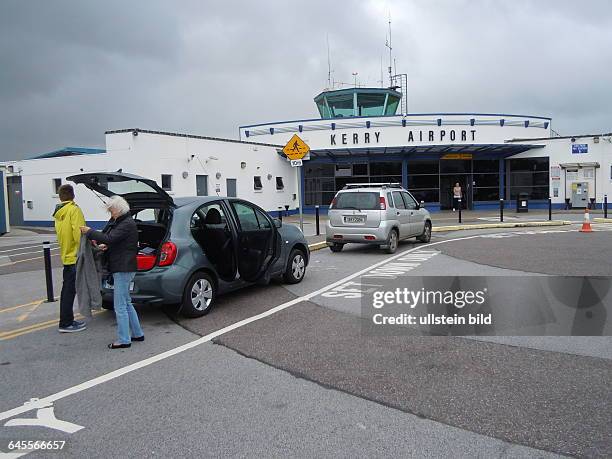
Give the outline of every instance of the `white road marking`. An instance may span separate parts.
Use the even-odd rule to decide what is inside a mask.
[[[15,418],[8,421],[3,425],[8,426],[28,426],[45,427],[71,434],[83,429],[85,427],[73,423],[57,419],[54,413],[54,406],[49,406],[44,408],[39,408],[36,415],[36,418]],[[34,398],[31,402],[35,402]]]
[[[0,413],[0,421],[6,420],[32,410],[47,407],[57,401],[115,379],[119,377],[186,351],[208,342],[220,336],[242,327],[270,316],[297,304],[311,299],[344,284],[349,281],[385,264],[405,256],[410,253],[426,249],[430,247],[451,242],[479,238],[488,235],[474,235],[444,240],[426,244],[404,251],[380,261],[346,277],[305,295],[284,303],[264,312],[242,320],[190,342],[140,361],[134,363],[102,375],[43,398],[28,402],[21,406]],[[538,234],[538,232],[525,231],[512,234]]]
[[[17,248],[4,250],[0,250],[0,254],[16,251],[22,250],[26,250],[34,248],[38,248],[38,249],[42,250],[41,244],[34,246],[30,246]],[[59,245],[56,243],[51,243],[51,245]]]

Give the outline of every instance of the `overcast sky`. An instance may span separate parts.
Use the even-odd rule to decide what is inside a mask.
[[[104,146],[104,130],[136,127],[232,138],[238,138],[238,125],[318,117],[312,98],[327,86],[327,34],[330,44],[334,80],[351,84],[355,71],[360,85],[379,86],[381,57],[388,66],[388,55],[385,43],[389,10],[392,18],[392,36],[397,71],[409,74],[408,105],[410,112],[486,112],[552,116],[552,127],[562,135],[612,132],[612,0],[518,0],[286,1],[276,0],[238,1],[14,0],[0,0],[0,160],[26,157],[67,146]]]

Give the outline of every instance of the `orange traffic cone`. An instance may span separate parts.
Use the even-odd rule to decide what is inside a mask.
[[[585,208],[585,212],[584,217],[582,228],[581,227],[580,232],[593,232],[590,221],[590,216],[588,208]]]

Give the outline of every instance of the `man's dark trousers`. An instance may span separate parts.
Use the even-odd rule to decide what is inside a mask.
[[[76,265],[64,265],[63,270],[63,281],[60,300],[60,318],[59,327],[62,328],[72,325],[74,320],[73,305],[76,293]]]

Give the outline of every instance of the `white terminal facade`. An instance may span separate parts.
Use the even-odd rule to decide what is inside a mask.
[[[71,175],[83,172],[120,170],[154,179],[172,195],[177,197],[199,195],[237,196],[254,202],[270,212],[286,209],[294,213],[298,205],[298,179],[302,186],[301,201],[307,213],[318,205],[324,213],[335,194],[347,183],[398,182],[409,190],[431,210],[449,209],[452,204],[452,188],[456,182],[463,187],[465,207],[471,209],[499,207],[499,199],[505,199],[510,210],[518,196],[528,196],[530,207],[546,207],[550,196],[554,208],[600,206],[606,194],[612,198],[612,134],[581,135],[551,138],[551,118],[537,116],[502,114],[458,113],[397,114],[402,94],[391,88],[352,88],[324,92],[315,97],[320,118],[240,126],[240,140],[132,129],[105,132],[106,149],[65,148],[33,159],[0,163],[8,176],[8,192],[11,225],[51,225],[54,208],[58,201],[56,190]],[[295,133],[309,145],[311,151],[298,178],[280,150]],[[86,189],[78,186],[77,199],[90,223],[100,226],[107,218],[100,200]]]

